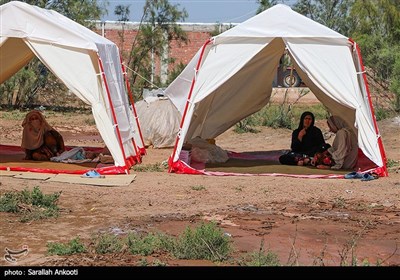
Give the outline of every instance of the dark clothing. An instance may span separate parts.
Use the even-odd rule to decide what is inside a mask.
[[[280,156],[279,158],[279,162],[284,165],[297,165],[298,161],[304,158],[305,158],[303,154],[301,154],[290,151],[290,152],[287,153]]]
[[[292,165],[296,165],[299,160],[306,157],[313,157],[321,148],[325,143],[322,132],[319,128],[315,127],[314,124],[315,119],[313,114],[310,112],[304,112],[301,116],[300,122],[298,128],[294,130],[292,134],[291,145],[291,151],[279,157],[280,164]],[[304,136],[302,137],[302,141],[298,140],[298,136],[304,125],[304,120],[306,116],[311,116],[312,121]]]
[[[293,131],[292,135],[291,150],[296,153],[305,154],[311,157],[315,156],[314,155],[320,148],[325,142],[322,132],[319,128],[313,126],[308,129],[306,134],[303,136],[302,141],[299,141],[298,136],[299,133],[301,129],[297,129]]]
[[[302,141],[299,142],[298,135],[301,129],[297,129],[293,131],[292,136],[291,151],[281,156],[279,160],[281,164],[290,165],[296,165],[299,160],[305,157],[313,157],[320,149],[325,143],[322,132],[319,128],[313,126],[308,129],[306,134],[303,136]]]

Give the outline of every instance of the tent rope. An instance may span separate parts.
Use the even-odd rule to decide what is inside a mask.
[[[140,74],[129,67],[124,63],[123,64],[126,68],[127,69],[128,69],[137,75],[141,78],[145,80],[145,81],[149,83],[154,87],[160,90],[164,93],[164,90],[153,83],[145,78],[146,77],[141,76]]]

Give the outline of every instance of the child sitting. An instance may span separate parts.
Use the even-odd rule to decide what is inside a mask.
[[[318,151],[314,156],[315,157],[307,157],[299,158],[297,164],[297,165],[304,166],[310,165],[313,166],[320,168],[329,167],[333,166],[335,163],[333,159],[331,154],[327,151],[329,147],[330,149],[331,145],[326,143],[321,146]]]
[[[325,166],[332,167],[335,163],[331,155],[327,150],[323,152],[318,152],[316,153],[311,161],[311,165],[319,168],[323,168]]]

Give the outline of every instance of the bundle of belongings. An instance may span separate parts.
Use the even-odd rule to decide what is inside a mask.
[[[110,163],[114,163],[114,161],[111,155],[106,154],[108,150],[108,149],[104,148],[102,153],[96,153],[91,151],[87,151],[82,147],[76,147],[64,152],[58,156],[52,157],[51,156],[50,161],[56,162],[69,163],[77,163],[96,162],[100,162],[105,164]]]
[[[152,146],[154,148],[162,148],[173,147],[179,130],[181,119],[180,113],[170,99],[164,96],[162,90],[144,91],[143,94],[144,99],[137,102],[135,104],[137,115],[141,123],[147,124],[142,129],[143,140],[146,147]]]
[[[190,160],[192,161],[206,163],[223,163],[229,160],[228,152],[219,147],[220,146],[215,145],[215,141],[212,139],[203,139],[197,136],[196,138],[189,140],[183,147],[184,150],[190,150]]]

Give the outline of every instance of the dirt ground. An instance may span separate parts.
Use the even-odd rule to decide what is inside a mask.
[[[30,253],[18,258],[14,265],[1,258],[0,266],[137,266],[140,259],[146,258],[149,263],[156,260],[171,266],[216,266],[237,265],[232,261],[217,263],[201,260],[178,260],[166,255],[134,256],[128,253],[101,255],[90,253],[68,256],[47,256],[47,242],[67,242],[78,236],[88,245],[91,235],[99,232],[158,231],[175,235],[181,234],[187,226],[193,227],[201,221],[215,221],[231,239],[234,250],[232,257],[238,258],[246,253],[258,251],[263,241],[265,248],[277,254],[282,265],[320,266],[336,266],[343,262],[350,264],[353,257],[357,259],[358,266],[363,264],[390,266],[400,266],[400,175],[398,167],[390,169],[389,177],[366,182],[342,179],[302,179],[286,177],[258,176],[224,176],[220,177],[170,174],[166,172],[131,172],[137,174],[135,181],[125,187],[103,187],[60,183],[4,177],[0,177],[1,192],[24,189],[39,186],[44,193],[62,192],[58,203],[62,210],[59,218],[21,223],[16,215],[8,213],[0,213],[0,251],[4,253],[6,248],[17,250],[27,245]],[[263,128],[261,133],[237,134],[230,130],[218,137],[215,142],[224,149],[239,152],[284,149],[289,147],[291,130]],[[63,134],[67,145],[101,146],[102,142],[94,125],[87,121],[88,115],[64,116],[55,114],[47,117],[48,121]],[[400,116],[378,122],[388,159],[400,161]],[[0,143],[19,145],[21,137],[21,120],[6,120],[1,118]],[[160,163],[170,156],[172,149],[149,149],[143,159],[143,164]],[[325,122],[320,120],[317,124],[323,131],[328,131]]]

